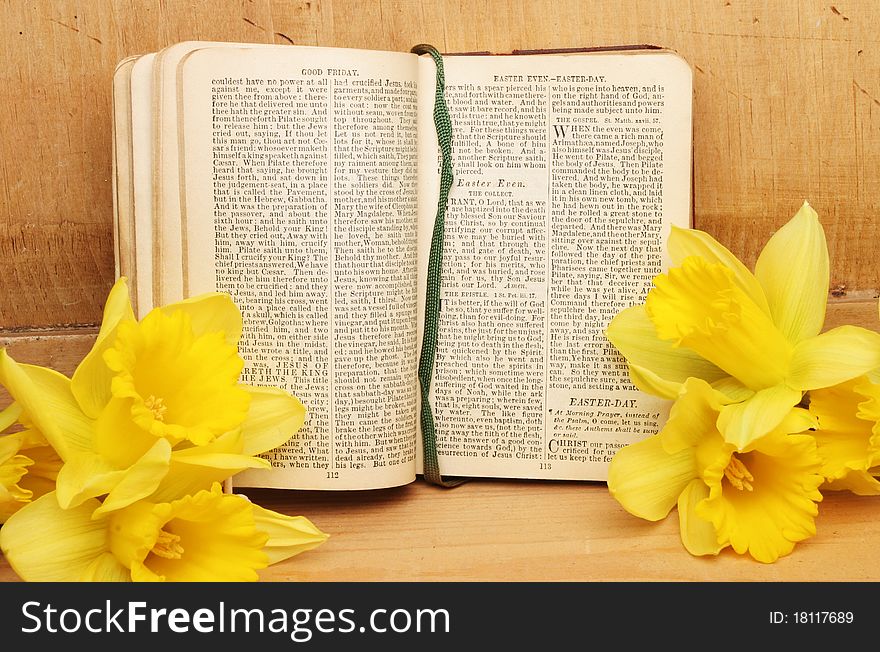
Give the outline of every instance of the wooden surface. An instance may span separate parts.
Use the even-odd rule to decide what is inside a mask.
[[[1,0],[0,5],[0,125],[0,345],[8,343],[17,359],[70,371],[88,347],[112,281],[110,78],[117,60],[183,40],[201,39],[407,50],[415,43],[431,42],[444,51],[490,51],[648,43],[676,49],[692,64],[695,74],[694,221],[752,264],[762,243],[807,199],[817,208],[825,226],[832,257],[833,323],[853,322],[878,328],[876,295],[880,286],[880,46],[880,3],[868,1],[805,2],[554,0],[488,1],[255,0],[200,2],[188,0]],[[820,513],[818,537],[798,547],[794,555],[769,568],[728,554],[714,560],[694,560],[680,548],[674,518],[653,526],[628,516],[610,499],[603,484],[486,482],[444,492],[419,484],[396,490],[362,493],[262,493],[259,500],[284,512],[306,514],[333,536],[325,546],[266,572],[273,579],[880,579],[877,501],[830,495]],[[13,579],[13,573],[0,561],[0,579]]]
[[[692,558],[680,544],[676,514],[659,523],[648,523],[626,513],[610,496],[604,483],[566,483],[477,480],[447,491],[418,482],[401,488],[354,493],[253,491],[249,495],[262,506],[286,513],[305,515],[332,537],[321,547],[264,570],[261,577],[268,581],[802,581],[880,581],[877,543],[880,539],[877,499],[830,493],[820,506],[817,536],[797,546],[792,554],[769,566],[727,551],[714,558]],[[18,579],[0,557],[0,582]]]

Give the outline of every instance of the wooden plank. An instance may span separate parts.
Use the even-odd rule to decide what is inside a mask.
[[[629,515],[616,503],[602,483],[551,483],[478,480],[448,492],[419,482],[404,488],[356,496],[310,492],[288,496],[283,492],[250,492],[255,502],[286,513],[306,515],[332,536],[322,548],[266,570],[264,578],[275,581],[299,580],[490,581],[535,580],[560,581],[739,581],[880,580],[880,556],[873,542],[880,536],[876,499],[831,493],[821,507],[816,537],[796,547],[794,553],[773,565],[764,565],[727,551],[712,559],[693,559],[681,545],[676,514],[660,523],[650,523]]]
[[[0,348],[6,348],[10,355],[19,362],[50,367],[69,376],[94,343],[97,331],[94,327],[62,331],[29,332],[0,337]]]
[[[880,315],[878,315],[878,302],[876,298],[859,301],[836,301],[830,302],[827,309],[824,331],[839,326],[849,324],[862,326],[880,332]]]
[[[818,210],[826,227],[832,258],[832,281],[850,291],[875,293],[880,283],[880,258],[876,254],[880,200],[880,48],[876,47],[880,4],[842,0],[834,5],[813,0],[790,3],[697,1],[692,2],[539,0],[431,1],[397,0],[266,0],[196,3],[185,0],[138,0],[112,4],[97,0],[37,0],[0,3],[0,67],[6,100],[0,108],[0,240],[0,254],[6,266],[0,277],[0,330],[98,323],[112,275],[110,128],[110,78],[115,63],[126,55],[148,52],[187,38],[405,50],[419,42],[432,42],[445,51],[483,51],[651,43],[677,49],[695,70],[695,221],[751,264],[766,239],[808,198]]]
[[[86,328],[66,331],[54,331],[21,333],[13,336],[0,337],[0,348],[6,348],[10,356],[18,362],[49,367],[70,376],[93,344],[98,330]],[[8,393],[0,385],[0,406],[5,407],[11,401]]]

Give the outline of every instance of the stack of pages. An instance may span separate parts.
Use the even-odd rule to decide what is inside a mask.
[[[318,489],[364,489],[409,484],[421,471],[417,366],[422,336],[427,260],[439,195],[440,157],[433,117],[437,71],[433,58],[409,53],[229,43],[187,42],[120,62],[114,80],[117,273],[129,277],[140,316],[158,305],[214,289],[230,293],[244,315],[244,382],[283,387],[300,398],[310,412],[305,425],[285,446],[269,454],[273,470],[241,474],[240,485]],[[444,56],[445,94],[453,127],[453,181],[445,227],[437,353],[431,395],[441,472],[445,475],[585,480],[603,480],[615,449],[654,433],[665,417],[666,403],[634,389],[623,361],[602,334],[616,312],[643,300],[652,278],[664,269],[663,244],[671,225],[690,225],[692,78],[690,67],[673,53],[655,49]]]

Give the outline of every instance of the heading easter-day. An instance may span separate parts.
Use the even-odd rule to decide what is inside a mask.
[[[553,76],[549,75],[493,75],[493,82],[569,82],[592,83],[604,83],[607,78],[603,75],[557,75]]]

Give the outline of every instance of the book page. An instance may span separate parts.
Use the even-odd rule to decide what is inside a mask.
[[[269,472],[248,472],[235,477],[235,485],[319,489],[360,489],[402,485],[415,479],[416,412],[417,182],[417,57],[410,54],[287,46],[257,49],[206,48],[189,54],[180,66],[184,179],[182,217],[187,238],[184,254],[189,295],[216,289],[230,292],[243,313],[246,329],[239,349],[247,363],[242,379],[250,384],[282,386],[300,398],[310,411],[305,426],[283,447],[267,455],[274,468]]]
[[[207,47],[248,48],[274,47],[269,45],[230,43],[207,41],[186,41],[171,45],[156,53],[153,63],[153,81],[155,113],[154,118],[153,172],[154,270],[155,304],[159,305],[183,299],[186,281],[183,259],[187,236],[181,221],[181,202],[180,121],[179,110],[178,79],[180,64],[193,51]]]
[[[134,205],[134,219],[136,286],[134,293],[137,299],[136,315],[141,318],[153,308],[153,198],[152,175],[153,102],[152,69],[154,54],[140,56],[131,69],[132,176]]]
[[[181,218],[179,143],[177,81],[178,66],[185,56],[194,50],[215,43],[207,42],[188,41],[172,45],[157,52],[153,63],[154,101],[156,109],[154,116],[153,171],[153,195],[154,249],[153,253],[155,300],[156,306],[184,299],[182,258],[182,249],[185,235],[182,231]]]
[[[689,225],[691,164],[691,71],[685,62],[669,52],[445,57],[446,95],[453,124],[453,184],[447,213],[438,346],[432,392],[441,473],[448,475],[603,480],[615,449],[656,432],[666,415],[667,402],[638,392],[628,379],[626,364],[602,333],[616,312],[643,300],[652,279],[664,265],[663,243],[672,224]],[[420,250],[425,261],[436,208],[438,175],[425,175],[422,181]],[[436,141],[425,146],[420,159],[425,170],[437,168]],[[434,79],[433,63],[423,58],[423,95]]]
[[[115,277],[128,277],[133,304],[137,304],[135,258],[136,244],[134,232],[134,210],[132,152],[131,109],[131,71],[138,56],[132,56],[122,60],[116,67],[113,78],[112,109],[113,116],[112,129],[112,175],[114,222],[114,243]]]

